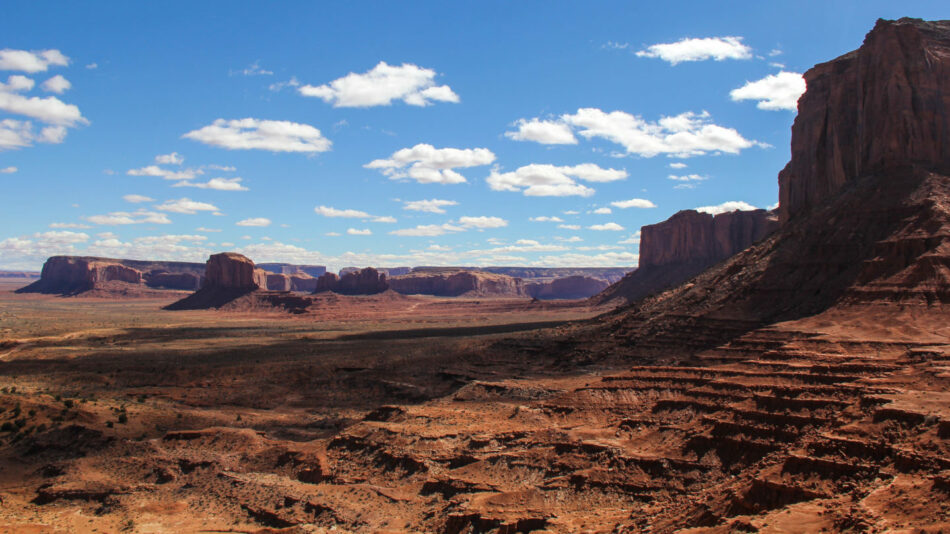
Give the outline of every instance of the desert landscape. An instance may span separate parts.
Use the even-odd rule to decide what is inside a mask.
[[[0,531],[14,533],[119,532],[436,532],[445,534],[578,532],[801,533],[807,532],[936,533],[950,530],[950,21],[879,20],[855,50],[809,69],[792,128],[790,161],[779,174],[777,207],[716,212],[689,209],[641,227],[636,267],[375,265],[328,270],[325,265],[257,261],[249,255],[221,249],[203,263],[53,254],[38,271],[0,271]]]

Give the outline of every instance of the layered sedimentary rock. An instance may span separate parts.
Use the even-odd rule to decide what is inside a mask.
[[[380,273],[372,267],[368,267],[357,271],[346,269],[342,276],[338,277],[332,273],[326,273],[317,280],[314,292],[322,292],[329,291],[346,295],[367,295],[380,293],[390,288],[386,275]]]
[[[160,262],[92,257],[64,256],[54,256],[46,260],[39,280],[17,291],[21,292],[34,292],[64,294],[77,294],[98,289],[114,289],[120,285],[124,289],[135,289],[134,286],[143,286],[174,289],[196,289],[204,266],[200,264],[180,262]]]
[[[305,274],[311,277],[318,277],[326,273],[326,267],[318,265],[300,265],[285,263],[261,263],[256,266],[270,273],[292,275]]]
[[[541,300],[556,299],[578,299],[590,297],[599,293],[608,287],[608,283],[604,280],[585,276],[570,276],[546,282],[525,283],[525,293],[530,296]]]
[[[494,296],[517,297],[526,296],[524,284],[522,280],[508,276],[484,272],[467,271],[429,272],[421,272],[395,277],[389,280],[390,287],[396,292],[404,294],[422,294],[440,296]]]
[[[286,274],[277,274],[269,272],[266,277],[266,289],[273,291],[291,291],[292,285],[290,276]]]
[[[861,48],[827,63],[819,64],[805,73],[807,91],[799,101],[799,112],[792,129],[791,161],[779,175],[781,220],[786,221],[808,211],[811,206],[820,204],[856,178],[885,172],[910,165],[947,172],[950,167],[950,130],[946,121],[950,112],[950,23],[902,19],[896,21],[878,21]]]
[[[268,272],[267,277],[267,289],[273,291],[288,291],[312,293],[316,289],[317,283],[317,278],[314,278],[304,273],[285,274]]]
[[[747,248],[775,230],[779,226],[775,215],[765,210],[735,211],[713,215],[693,210],[682,210],[663,222],[642,227],[640,248],[639,267],[596,297],[599,302],[622,300],[633,302],[645,296],[667,289],[687,280],[711,266]]]
[[[536,282],[549,282],[561,278],[565,278],[573,276],[583,276],[603,280],[609,283],[616,282],[629,272],[631,268],[570,267],[556,268],[534,267],[496,266],[479,267],[463,266],[440,267],[430,266],[419,266],[411,269],[411,273],[421,273],[457,271],[477,271],[505,275],[521,279],[527,283]]]
[[[218,308],[237,298],[250,293],[267,288],[267,272],[261,269],[256,268],[252,260],[238,253],[226,252],[210,256],[205,265],[204,280],[202,287],[191,295],[166,307],[171,310]]]

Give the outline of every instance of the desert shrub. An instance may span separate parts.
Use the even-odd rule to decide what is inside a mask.
[[[69,409],[73,408],[74,404],[74,401],[71,399],[66,399],[64,402],[65,407],[68,409]]]
[[[7,421],[0,425],[0,431],[5,432],[10,432],[14,430],[15,429],[14,424],[9,421]]]
[[[117,422],[121,424],[125,424],[128,422],[128,418],[127,413],[123,412],[118,415],[118,417]]]

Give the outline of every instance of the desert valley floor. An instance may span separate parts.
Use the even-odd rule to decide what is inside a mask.
[[[641,365],[609,338],[578,343],[570,332],[600,311],[576,302],[553,305],[506,299],[458,300],[403,296],[332,297],[320,318],[250,311],[162,311],[171,299],[106,300],[2,293],[0,375],[1,527],[6,532],[207,532],[436,531],[440,532],[669,531],[690,527],[701,532],[916,531],[950,529],[950,393],[950,327],[939,309],[869,306],[753,329],[729,343],[686,358],[657,345],[658,356]]]

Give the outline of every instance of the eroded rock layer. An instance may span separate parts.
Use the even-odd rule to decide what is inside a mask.
[[[314,292],[330,291],[346,295],[368,295],[380,293],[387,290],[389,286],[386,276],[370,266],[359,270],[346,270],[342,276],[338,277],[334,274],[329,272],[317,279]]]
[[[66,256],[52,256],[45,262],[40,279],[17,291],[23,293],[35,292],[73,295],[99,289],[107,290],[119,287],[128,289],[138,286],[157,288],[194,290],[198,287],[204,268],[204,264],[177,262],[147,261],[90,257]]]

